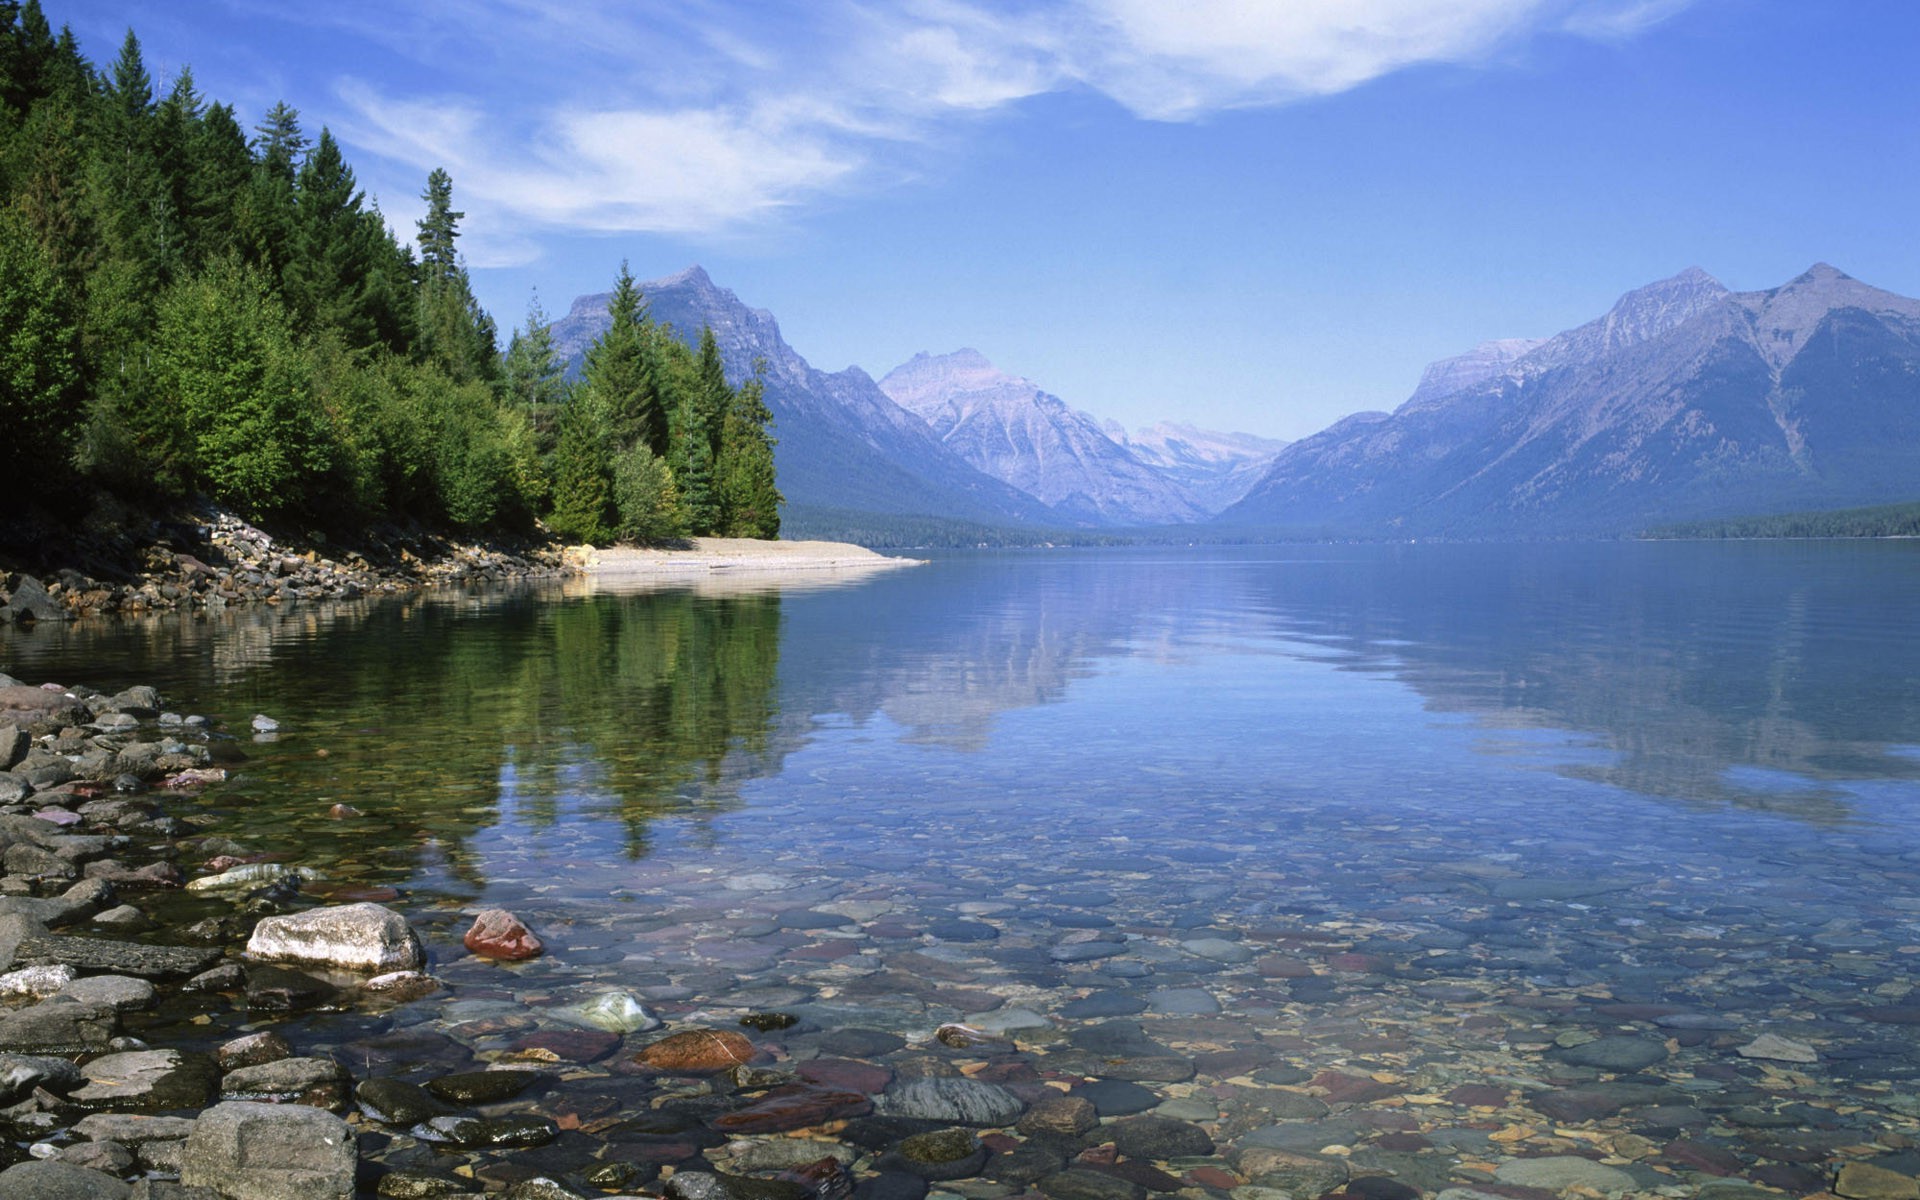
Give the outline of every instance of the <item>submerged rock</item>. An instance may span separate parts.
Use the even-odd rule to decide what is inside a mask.
[[[645,1047],[636,1057],[636,1062],[659,1071],[676,1074],[712,1074],[749,1062],[756,1054],[752,1043],[740,1033],[724,1030],[688,1030],[670,1035]]]
[[[481,956],[506,961],[520,961],[535,957],[544,952],[544,944],[520,919],[503,909],[491,909],[480,912],[462,940],[469,951]]]
[[[385,972],[417,969],[424,963],[424,952],[410,926],[399,913],[378,904],[362,903],[316,909],[292,915],[263,918],[256,926],[246,948],[246,957],[260,961],[304,963],[352,970]]]

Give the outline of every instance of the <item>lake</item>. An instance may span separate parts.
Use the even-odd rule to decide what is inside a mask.
[[[1517,1156],[1601,1160],[1637,1188],[1822,1190],[1842,1160],[1920,1171],[1920,1000],[1911,996],[1920,939],[1920,544],[1844,542],[1162,548],[956,554],[871,579],[627,591],[582,583],[182,619],[0,631],[0,669],[30,681],[159,686],[176,709],[223,718],[247,757],[230,784],[176,803],[215,828],[305,868],[335,897],[395,889],[448,987],[395,1009],[302,1013],[281,1025],[298,1047],[413,1080],[478,1062],[536,1060],[562,1075],[521,1107],[572,1121],[540,1161],[561,1172],[615,1159],[649,1170],[708,1144],[722,1163],[766,1169],[776,1151],[621,1122],[632,1111],[737,1114],[776,1081],[678,1083],[623,1066],[652,1033],[629,1033],[622,1051],[545,1036],[580,1028],[571,1010],[610,989],[631,993],[676,1029],[780,1011],[799,1023],[755,1036],[782,1073],[886,1095],[916,1077],[974,1078],[1026,1100],[1068,1089],[1111,1118],[1148,1110],[1205,1129],[1217,1150],[1087,1167],[1120,1191],[1241,1184],[1332,1191],[1349,1173],[1368,1200],[1467,1186],[1560,1189],[1511,1166]],[[990,1199],[1056,1176],[1076,1145],[1002,1137],[982,1172],[935,1188]],[[468,957],[458,943],[477,906],[509,907],[547,941],[545,957],[508,967]],[[867,1156],[910,1134],[911,1096],[823,1135]],[[195,1003],[162,1006],[154,1030],[211,1044],[262,1018],[231,1001],[193,1030]],[[230,907],[174,895],[151,906],[181,920]],[[974,1028],[970,1047],[931,1039],[947,1021]],[[254,712],[279,720],[277,736],[247,733]],[[424,1154],[399,1135],[378,1153]]]

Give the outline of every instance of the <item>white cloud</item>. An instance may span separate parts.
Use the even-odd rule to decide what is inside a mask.
[[[342,137],[419,172],[445,164],[475,206],[502,210],[520,224],[613,232],[708,233],[755,225],[812,200],[878,178],[902,146],[938,138],[958,123],[978,122],[1028,97],[1069,88],[1091,89],[1146,119],[1188,122],[1225,109],[1273,105],[1342,92],[1412,64],[1479,64],[1545,34],[1616,40],[1633,36],[1684,8],[1692,0],[1079,0],[1009,7],[1018,0],[833,0],[771,11],[743,0],[695,0],[639,17],[621,0],[494,0],[466,6],[455,22],[430,3],[399,21],[371,6],[335,5],[326,19],[336,29],[363,23],[392,50],[395,30],[431,26],[437,35],[407,43],[441,96],[403,96],[350,80],[339,89],[351,115]],[[518,256],[525,234],[500,241]]]

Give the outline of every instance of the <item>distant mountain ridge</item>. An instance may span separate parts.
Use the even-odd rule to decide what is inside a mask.
[[[732,291],[717,286],[699,266],[638,285],[651,317],[695,345],[703,328],[712,327],[730,381],[736,385],[751,376],[756,359],[767,361],[766,398],[774,416],[778,483],[789,504],[893,514],[932,514],[957,520],[1003,525],[1047,525],[1061,520],[1044,503],[973,468],[939,441],[921,420],[892,402],[858,366],[830,374],[814,368],[787,344],[772,313],[745,305]],[[576,372],[588,347],[609,327],[607,292],[576,298],[568,314],[552,325],[556,349]]]
[[[1245,498],[1221,516],[1222,523],[1313,534],[1376,536],[1610,535],[1654,523],[1799,508],[1838,507],[1911,499],[1920,488],[1920,302],[1875,288],[1821,263],[1778,288],[1735,294],[1697,267],[1626,294],[1601,318],[1536,344],[1494,343],[1430,368],[1412,397],[1393,414],[1358,414],[1285,448]]]
[[[1096,420],[1025,379],[1001,371],[976,350],[964,349],[944,355],[921,353],[884,376],[878,385],[891,399],[926,422],[942,442],[975,467],[1043,501],[1061,515],[1084,523],[1148,525],[1188,523],[1210,515],[1175,480],[1141,461],[1122,444],[1111,439]]]

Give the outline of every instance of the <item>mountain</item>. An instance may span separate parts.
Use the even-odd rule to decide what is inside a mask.
[[[1130,433],[1113,421],[1105,423],[1104,430],[1140,461],[1176,481],[1203,512],[1218,513],[1242,498],[1261,477],[1287,441],[1243,433],[1209,431],[1189,424],[1163,421]]]
[[[1285,448],[1249,495],[1221,516],[1222,523],[1317,535],[1402,536],[1559,536],[1620,534],[1662,522],[1907,500],[1920,490],[1920,301],[1884,292],[1821,263],[1777,289],[1735,294],[1698,268],[1626,294],[1606,315],[1509,357],[1485,349],[1431,368],[1418,391],[1392,415],[1351,418]]]
[[[900,406],[926,422],[943,443],[976,468],[1036,498],[1071,520],[1098,525],[1153,525],[1192,522],[1208,515],[1179,485],[1108,437],[1096,420],[1026,380],[1001,371],[976,350],[964,349],[945,355],[919,354],[883,377],[878,386]]]
[[[854,367],[832,374],[814,368],[785,342],[772,313],[744,305],[732,291],[719,287],[696,265],[678,274],[639,285],[651,316],[693,346],[706,326],[713,329],[730,382],[737,385],[751,376],[755,360],[766,359],[766,399],[774,415],[778,483],[789,505],[893,514],[923,514],[990,525],[1049,523],[1059,520],[1042,502],[975,469],[942,443],[925,423],[890,400],[864,371]],[[587,348],[609,327],[608,293],[577,297],[567,315],[552,326],[556,349],[576,372]]]

